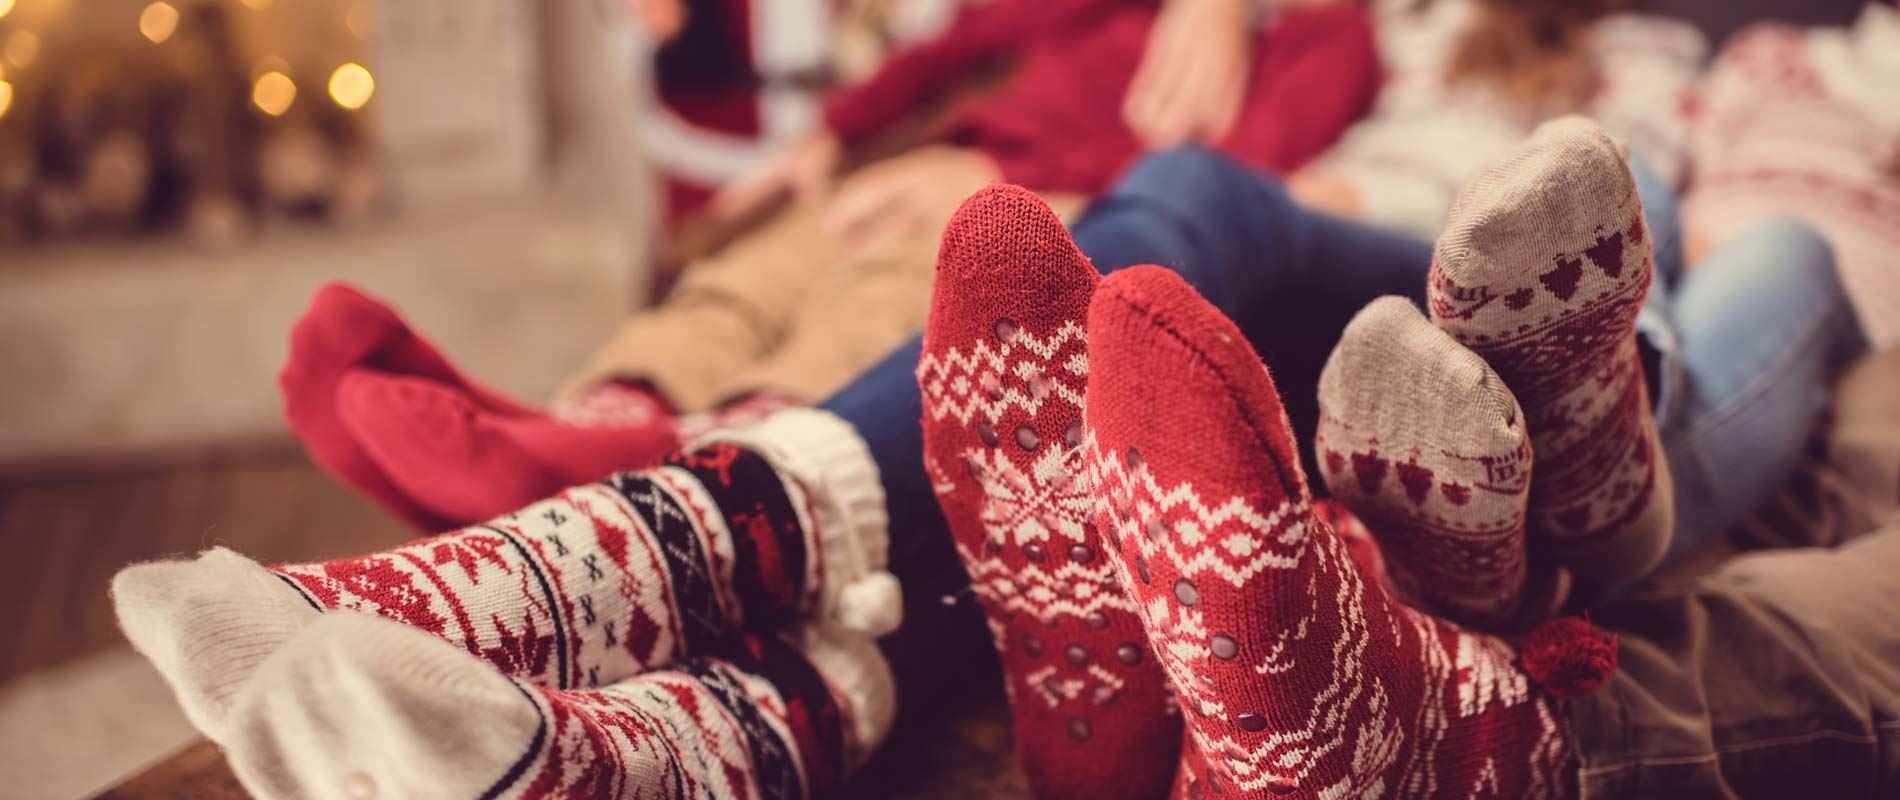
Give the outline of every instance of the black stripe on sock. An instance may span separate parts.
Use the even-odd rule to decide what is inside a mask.
[[[762,712],[727,666],[708,660],[693,660],[681,666],[680,671],[694,678],[708,690],[739,724],[745,738],[755,779],[760,789],[760,800],[806,800],[795,761],[796,752],[767,722]]]
[[[777,690],[788,709],[803,709],[805,718],[811,725],[812,748],[800,748],[812,797],[827,797],[841,788],[845,773],[845,731],[842,713],[828,684],[804,654],[780,639],[761,638],[757,660],[739,665],[741,669],[765,678]]]
[[[298,582],[283,574],[274,571],[271,573],[289,586],[314,609],[321,613],[326,611]]]
[[[478,800],[493,800],[522,777],[543,748],[548,737],[548,720],[539,703],[527,690],[517,684],[513,684],[535,711],[537,718],[537,725],[533,737],[525,750],[501,777],[479,796]]]
[[[643,473],[621,473],[608,478],[607,485],[622,496],[654,536],[672,581],[673,606],[681,621],[682,644],[688,653],[706,652],[727,634],[730,624],[719,605],[709,562],[689,511],[660,484]]]
[[[788,621],[808,587],[804,585],[808,555],[797,503],[785,487],[786,478],[762,455],[729,443],[718,443],[693,452],[674,455],[668,463],[687,471],[704,486],[722,515],[733,540],[735,561],[734,592],[747,615],[748,630],[768,630]],[[775,540],[779,564],[765,564],[751,530],[751,520],[763,518]],[[766,574],[780,570],[789,581],[792,597],[774,598]]]
[[[500,535],[518,551],[543,590],[553,623],[555,636],[555,652],[557,660],[556,688],[565,689],[570,687],[568,671],[568,644],[563,617],[563,609],[559,598],[553,590],[550,582],[538,563],[534,552],[518,539],[506,531],[494,526],[482,525],[480,527]]]

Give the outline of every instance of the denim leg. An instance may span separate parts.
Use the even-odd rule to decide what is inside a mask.
[[[1157,264],[1176,270],[1208,300],[1234,321],[1271,368],[1298,441],[1309,442],[1317,422],[1316,386],[1320,371],[1349,319],[1371,300],[1387,294],[1409,297],[1423,309],[1432,246],[1409,237],[1307,210],[1293,201],[1276,178],[1254,171],[1207,150],[1189,147],[1166,151],[1145,158],[1073,226],[1076,243],[1104,274],[1136,264]],[[1302,447],[1309,474],[1318,475],[1309,448]]]
[[[1676,194],[1657,175],[1640,153],[1632,153],[1629,164],[1643,209],[1652,255],[1652,283],[1636,323],[1640,354],[1653,409],[1659,420],[1670,416],[1681,382],[1678,337],[1673,314],[1672,292],[1682,273],[1682,247]]]
[[[1669,560],[1726,531],[1771,494],[1794,472],[1826,405],[1831,371],[1867,348],[1825,242],[1808,226],[1790,219],[1766,221],[1707,256],[1682,278],[1672,303],[1679,338],[1682,386],[1679,407],[1662,425],[1662,439],[1675,485],[1676,529]]]

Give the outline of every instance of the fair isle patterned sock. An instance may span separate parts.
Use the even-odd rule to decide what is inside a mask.
[[[1432,324],[1408,299],[1385,296],[1368,305],[1350,321],[1320,376],[1318,395],[1321,414],[1314,445],[1328,489],[1379,536],[1396,586],[1422,609],[1467,624],[1493,628],[1510,620],[1518,610],[1526,580],[1525,517],[1532,471],[1532,450],[1516,400],[1484,361]]]
[[[561,797],[800,800],[830,796],[888,729],[894,708],[892,679],[878,649],[866,637],[803,630],[790,641],[746,636],[716,657],[702,656],[597,689],[560,691],[511,677],[454,646],[405,626],[362,615],[337,613],[307,628],[263,665],[237,701],[227,751],[238,778],[258,796],[324,798],[403,797],[532,798]]]
[[[1167,688],[1125,594],[1116,586],[1089,515],[1089,493],[1081,463],[1082,393],[1088,367],[1081,325],[1096,275],[1053,213],[1033,194],[1014,186],[993,186],[968,198],[945,230],[918,376],[923,399],[926,467],[1002,659],[1019,753],[1035,795],[1042,798],[1156,797],[1167,791],[1177,758],[1180,721],[1170,712]]]
[[[1531,489],[1530,534],[1547,539],[1558,562],[1572,571],[1587,590],[1600,596],[1647,574],[1665,555],[1673,523],[1672,485],[1659,445],[1633,327],[1649,287],[1652,269],[1648,237],[1633,179],[1615,143],[1594,124],[1579,117],[1546,122],[1510,157],[1488,168],[1459,195],[1437,247],[1427,290],[1434,323],[1484,358],[1512,390],[1526,413],[1538,465]]]
[[[118,615],[130,640],[160,668],[201,730],[218,740],[229,701],[261,660],[319,611],[348,610],[382,615],[456,644],[511,676],[558,689],[597,687],[708,649],[739,630],[770,631],[808,613],[824,613],[855,629],[880,634],[894,628],[900,605],[884,567],[883,498],[868,451],[844,423],[822,412],[797,409],[675,455],[659,468],[615,475],[602,483],[576,487],[487,523],[362,557],[265,568],[220,548],[195,561],[138,565],[124,570],[113,582]]]
[[[1109,542],[1107,553],[1138,608],[1146,631],[1179,699],[1188,728],[1226,791],[1312,798],[1379,797],[1541,797],[1561,794],[1571,778],[1572,760],[1560,704],[1530,686],[1509,645],[1410,609],[1367,581],[1347,555],[1345,543],[1316,520],[1291,433],[1272,380],[1239,331],[1170,271],[1139,266],[1103,279],[1089,313],[1088,449],[1098,525]]]

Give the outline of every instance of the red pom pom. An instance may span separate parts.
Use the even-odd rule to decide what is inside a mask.
[[[1520,665],[1532,680],[1558,697],[1573,697],[1594,691],[1615,671],[1618,661],[1617,640],[1615,636],[1596,627],[1581,617],[1559,617],[1545,621],[1530,632],[1522,644],[1519,654]]]

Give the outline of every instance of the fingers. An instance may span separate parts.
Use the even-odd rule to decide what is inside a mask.
[[[792,188],[789,171],[781,165],[774,165],[758,175],[734,182],[719,190],[708,203],[707,209],[716,219],[731,220],[743,217],[776,200]]]

